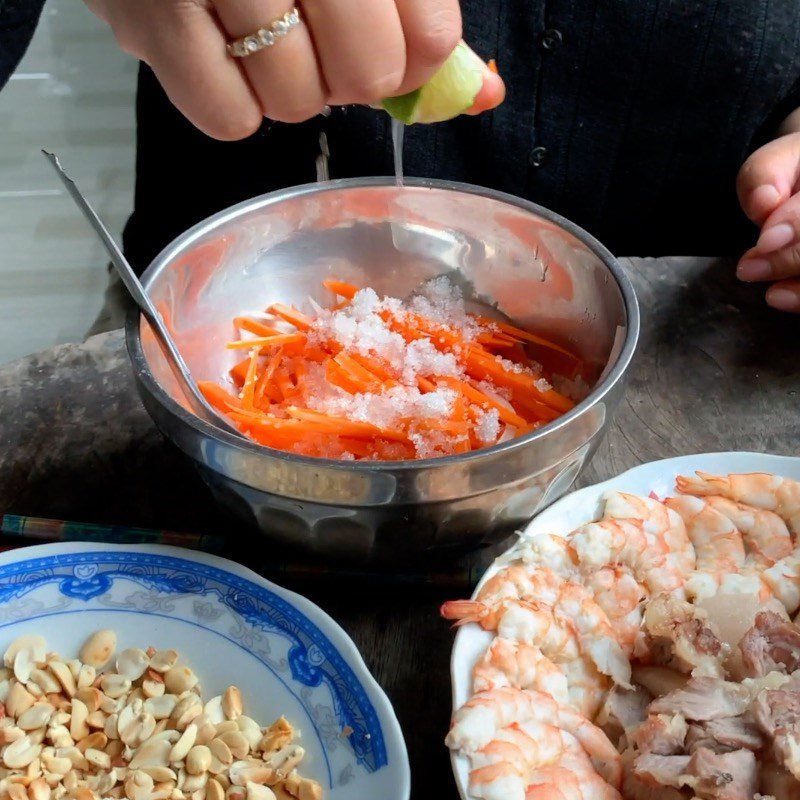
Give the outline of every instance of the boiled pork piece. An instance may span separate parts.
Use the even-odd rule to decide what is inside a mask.
[[[758,726],[771,742],[774,758],[800,780],[800,692],[797,680],[791,680],[784,688],[761,691],[753,704],[753,713]]]
[[[664,756],[652,754],[645,754],[637,757],[633,763],[633,772],[637,775],[659,785],[680,788],[683,784],[681,777],[685,772],[691,760],[691,756],[682,755]]]
[[[680,714],[688,720],[695,721],[711,720],[741,715],[750,704],[750,692],[740,684],[726,681],[716,678],[691,678],[684,687],[655,700],[649,707],[649,713],[671,715]]]
[[[684,753],[684,744],[687,731],[686,720],[680,714],[672,716],[661,714],[649,715],[647,720],[636,729],[630,737],[640,753],[667,756]]]
[[[744,672],[748,677],[760,677],[775,671],[789,674],[800,668],[800,628],[795,624],[770,611],[763,611],[756,615],[754,626],[745,634],[739,644]]]
[[[602,729],[619,750],[623,745],[622,738],[640,726],[647,718],[647,708],[652,699],[652,695],[644,688],[640,686],[635,686],[631,689],[625,689],[616,685],[608,694],[595,720],[596,724]]]
[[[722,754],[718,754],[706,748],[699,748],[692,756],[681,778],[683,782],[691,787],[697,797],[709,800],[752,800],[758,789],[758,767],[755,755],[749,750],[742,749]]]
[[[643,686],[656,698],[662,696],[685,686],[689,679],[687,675],[666,667],[657,665],[646,665],[634,664],[632,668],[632,683]]]
[[[723,664],[729,649],[718,638],[707,622],[707,614],[700,608],[671,595],[660,595],[651,599],[644,613],[644,627],[648,635],[651,658],[657,663],[684,673],[690,673],[695,676],[724,677]]]
[[[744,716],[738,716],[692,723],[688,728],[685,742],[687,750],[691,753],[703,746],[717,753],[723,753],[741,749],[746,749],[757,752],[764,748],[767,742],[755,722]]]

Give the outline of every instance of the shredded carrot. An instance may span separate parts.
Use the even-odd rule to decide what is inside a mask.
[[[238,394],[212,381],[199,382],[200,391],[217,410],[228,415],[245,435],[263,445],[298,454],[350,460],[407,460],[429,456],[420,447],[434,448],[434,455],[465,453],[493,444],[503,437],[524,435],[554,420],[575,406],[573,401],[550,386],[554,373],[573,379],[585,367],[579,358],[561,345],[507,323],[470,314],[480,329],[455,322],[459,317],[425,315],[395,302],[376,305],[373,328],[352,340],[363,306],[347,309],[361,288],[341,280],[327,279],[322,284],[338,298],[324,314],[310,316],[290,305],[275,303],[267,309],[278,327],[244,315],[233,318],[236,332],[249,335],[225,345],[230,350],[250,350],[248,357],[233,366],[229,374]],[[325,323],[341,308],[341,326]],[[393,342],[381,350],[380,341]]]
[[[264,337],[274,335],[281,332],[277,329],[263,323],[248,317],[236,317],[233,324],[240,330],[244,330],[259,336]]]
[[[575,355],[565,348],[552,341],[509,324],[502,321],[491,319],[486,317],[476,316],[476,319],[481,325],[499,329],[503,334],[507,334],[508,338],[526,341],[553,350],[569,357],[575,360],[579,360]]]
[[[466,382],[450,377],[444,377],[439,379],[448,386],[459,392],[470,401],[485,409],[493,408],[498,411],[499,419],[508,424],[520,427],[526,425],[526,420],[502,403],[490,397]]]
[[[250,358],[248,357],[235,365],[229,372],[229,373],[235,384],[239,387],[243,386],[246,378],[247,372],[250,362]]]
[[[230,394],[222,387],[210,381],[198,381],[198,387],[210,405],[222,412],[228,413],[233,409],[239,408],[242,405],[240,399]]]
[[[258,349],[254,348],[251,353],[247,370],[241,393],[242,407],[250,410],[253,406],[257,376],[256,370],[258,365]]]
[[[306,342],[306,336],[301,333],[293,332],[295,333],[281,333],[262,337],[230,342],[226,345],[228,349],[248,349],[252,347],[268,347],[298,343],[298,344]]]
[[[499,74],[497,66],[496,61],[495,59],[490,59],[487,64],[488,67],[490,71],[496,74]]]
[[[359,287],[339,280],[330,279],[322,282],[324,286],[335,294],[345,298],[350,301],[359,290]]]
[[[258,380],[255,391],[254,401],[259,407],[262,403],[269,386],[274,377],[275,371],[280,364],[284,353],[283,348],[279,348],[262,373]],[[270,397],[275,395],[271,392]]]
[[[278,303],[269,307],[268,311],[281,319],[294,325],[299,330],[309,330],[313,322],[311,318],[303,314],[293,307]]]

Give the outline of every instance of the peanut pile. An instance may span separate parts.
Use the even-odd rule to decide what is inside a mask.
[[[116,654],[116,634],[109,629],[94,633],[80,650],[79,659],[67,660],[48,650],[43,636],[29,634],[16,639],[4,653],[4,668],[0,670],[0,800],[258,800],[321,800],[321,785],[298,774],[297,769],[306,752],[295,742],[292,726],[282,717],[265,729],[244,713],[240,690],[231,685],[224,694],[203,702],[197,675],[180,660],[176,650],[126,649]]]

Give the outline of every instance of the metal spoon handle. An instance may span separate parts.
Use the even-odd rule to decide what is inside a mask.
[[[217,426],[233,432],[241,436],[240,432],[211,406],[199,390],[187,365],[180,354],[170,333],[161,317],[126,258],[102,221],[80,191],[75,183],[65,172],[56,155],[45,150],[41,151],[52,165],[69,193],[95,231],[108,253],[112,263],[128,291],[155,333],[176,377],[187,393],[187,397],[197,415]]]

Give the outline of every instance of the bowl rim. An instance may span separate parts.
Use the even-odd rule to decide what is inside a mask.
[[[151,372],[142,347],[140,329],[142,316],[136,305],[131,308],[126,319],[125,336],[128,352],[137,380],[162,407],[197,432],[246,453],[319,468],[361,472],[410,472],[421,468],[436,469],[511,452],[550,435],[582,414],[609,393],[625,374],[635,354],[640,332],[639,306],[633,285],[614,255],[594,237],[576,224],[543,206],[501,191],[462,182],[434,179],[406,178],[402,188],[431,189],[479,196],[515,207],[536,215],[560,227],[580,241],[601,260],[614,279],[621,294],[626,315],[626,333],[615,363],[587,396],[566,413],[536,430],[502,443],[464,453],[424,459],[396,461],[347,461],[295,454],[250,441],[211,425],[186,409],[166,392]],[[141,281],[147,291],[149,281],[188,245],[218,226],[247,212],[255,211],[289,200],[309,195],[345,189],[395,187],[395,176],[370,176],[309,183],[277,190],[245,200],[205,218],[174,239],[155,257],[142,274]]]

